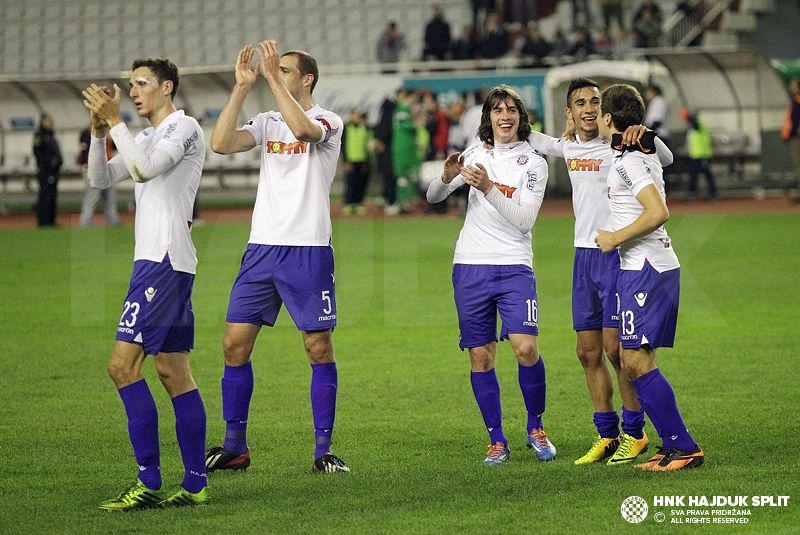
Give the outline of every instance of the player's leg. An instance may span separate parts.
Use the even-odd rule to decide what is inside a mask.
[[[468,349],[470,358],[471,372],[470,377],[473,393],[490,437],[489,451],[484,463],[488,465],[500,464],[509,458],[508,442],[503,432],[499,385],[494,367],[497,337],[497,307],[495,302],[496,284],[499,278],[499,266],[454,264],[452,277],[455,302],[458,315],[460,335],[459,345],[462,350]]]
[[[487,344],[469,349],[471,372],[470,376],[473,393],[490,437],[489,451],[484,461],[485,465],[494,465],[506,462],[511,454],[502,424],[502,413],[500,397],[500,389],[494,366],[496,357],[496,341]]]
[[[100,509],[125,511],[140,508],[155,507],[168,495],[163,488],[160,470],[160,461],[158,431],[158,416],[155,402],[145,380],[141,374],[141,367],[146,356],[142,345],[117,340],[108,367],[108,372],[117,387],[127,415],[129,435],[139,469],[136,482],[114,499],[105,501],[100,504]]]
[[[246,438],[249,408],[254,386],[253,368],[250,359],[261,325],[274,325],[282,303],[272,278],[274,267],[274,247],[249,243],[242,260],[240,269],[231,291],[226,319],[226,328],[223,338],[224,371],[221,383],[223,406],[223,418],[226,423],[226,433],[223,445],[210,448],[206,453],[206,466],[208,473],[220,469],[245,470],[250,464],[250,454]]]
[[[659,273],[648,264],[640,271],[623,271],[619,278],[621,346],[621,367],[632,383],[641,405],[662,439],[662,451],[648,462],[636,466],[651,470],[672,470],[700,466],[704,460],[703,452],[690,435],[679,412],[672,387],[655,364],[655,347],[672,347],[678,310],[680,268]]]
[[[209,449],[206,455],[206,466],[209,472],[220,469],[244,470],[250,465],[250,456],[246,436],[250,402],[254,388],[254,379],[252,365],[250,358],[261,326],[248,323],[228,323],[223,338],[224,370],[221,385],[223,405],[223,418],[226,423],[226,433],[222,446]]]
[[[649,444],[649,440],[644,430],[645,421],[644,416],[645,414],[639,403],[637,394],[627,375],[621,368],[620,355],[619,328],[603,328],[603,341],[607,357],[615,371],[620,394],[623,402],[622,413],[622,434],[620,435],[619,446],[608,461],[608,465],[613,465],[630,463],[639,455],[647,451]]]
[[[168,499],[163,505],[196,505],[207,504],[209,500],[207,486],[205,460],[206,412],[198,389],[191,372],[188,352],[161,352],[155,357],[156,369],[160,379],[172,401],[176,419],[176,434],[185,470],[185,474],[179,491]]]

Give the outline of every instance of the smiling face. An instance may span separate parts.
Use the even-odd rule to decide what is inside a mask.
[[[588,141],[598,136],[598,118],[600,114],[600,109],[601,97],[600,92],[597,87],[588,86],[576,90],[572,93],[570,106],[565,111],[566,115],[572,119],[580,137],[584,141]]]
[[[520,120],[520,112],[513,100],[510,98],[498,101],[491,110],[490,114],[494,143],[504,144],[519,141],[518,135]]]
[[[129,95],[133,101],[135,107],[139,116],[150,119],[169,102],[169,96],[172,90],[172,81],[166,80],[160,84],[157,78],[148,67],[140,67],[133,71],[130,80],[130,90]]]

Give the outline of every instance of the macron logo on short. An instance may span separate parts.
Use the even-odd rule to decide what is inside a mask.
[[[635,300],[636,300],[640,307],[643,307],[647,298],[647,294],[641,292],[634,295]]]
[[[158,290],[152,287],[150,287],[145,290],[145,295],[147,302],[151,302],[155,295],[157,291]]]

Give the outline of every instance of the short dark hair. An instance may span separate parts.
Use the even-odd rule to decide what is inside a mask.
[[[570,82],[567,94],[567,107],[571,107],[572,96],[573,92],[586,87],[593,87],[599,90],[600,88],[599,84],[595,81],[591,79],[587,78],[573,78]]]
[[[178,67],[171,61],[165,58],[141,58],[134,60],[132,67],[134,71],[141,67],[148,67],[160,84],[167,80],[171,81],[173,86],[171,94],[172,100],[176,97],[178,89],[179,81]]]
[[[645,104],[640,94],[633,86],[626,84],[614,84],[605,89],[602,94],[601,105],[601,113],[604,117],[607,113],[610,113],[615,127],[618,131],[625,131],[629,126],[642,124],[645,114]]]
[[[530,134],[531,130],[527,111],[523,102],[519,95],[506,84],[501,84],[490,91],[482,107],[481,121],[478,130],[478,136],[481,141],[488,142],[493,142],[493,133],[491,121],[491,110],[499,103],[508,100],[512,100],[519,112],[520,117],[517,135],[520,141],[526,140]]]
[[[648,90],[652,91],[657,95],[661,95],[662,93],[660,86],[653,84],[651,84],[647,86],[646,90]]]
[[[314,89],[319,79],[319,71],[317,62],[313,56],[306,52],[297,50],[291,50],[282,54],[281,57],[292,55],[297,58],[298,68],[299,72],[303,76],[311,74],[314,78],[309,91],[313,94]]]

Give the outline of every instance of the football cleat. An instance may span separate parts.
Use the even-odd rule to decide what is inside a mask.
[[[644,470],[648,470],[662,461],[668,451],[658,446],[656,455],[646,462],[634,465],[635,468],[639,468]]]
[[[616,451],[607,462],[608,465],[615,465],[629,463],[633,461],[639,455],[647,451],[649,446],[649,441],[647,435],[643,432],[643,438],[637,439],[630,435],[623,433],[620,435],[621,441]]]
[[[501,442],[497,442],[493,445],[489,445],[486,459],[482,462],[486,465],[491,466],[506,462],[510,457],[510,450],[506,445]]]
[[[537,458],[541,461],[548,461],[553,459],[556,455],[556,449],[550,441],[546,432],[541,428],[533,428],[530,432],[527,438],[527,447],[535,450]]]
[[[574,462],[577,465],[596,463],[614,455],[620,445],[620,441],[619,437],[614,439],[604,438],[598,435],[598,439],[586,454]]]
[[[316,459],[312,467],[312,472],[325,472],[329,473],[340,472],[349,472],[350,470],[341,459],[328,452]]]
[[[225,450],[224,446],[210,448],[206,452],[206,468],[208,473],[218,470],[245,470],[250,464],[250,454],[249,449],[243,454],[239,455],[231,453]]]
[[[162,488],[156,491],[152,490],[145,486],[138,477],[135,482],[127,489],[114,499],[103,501],[99,506],[101,510],[116,511],[128,511],[136,509],[143,509],[157,507],[167,496],[167,491]]]
[[[199,493],[192,493],[188,491],[181,486],[177,492],[163,501],[158,505],[161,507],[170,507],[191,506],[208,505],[210,502],[210,496],[209,487],[204,487]]]
[[[645,469],[651,471],[666,471],[687,469],[701,466],[704,461],[704,453],[698,444],[692,451],[685,451],[678,448],[673,448],[664,452],[664,457],[656,464]]]

